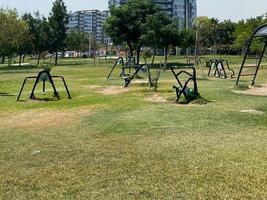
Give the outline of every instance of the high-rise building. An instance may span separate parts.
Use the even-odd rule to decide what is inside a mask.
[[[114,6],[118,5],[121,5],[127,2],[127,0],[109,0],[108,3],[109,6],[116,5]]]
[[[81,30],[90,34],[94,36],[97,42],[104,44],[107,43],[108,38],[105,35],[103,29],[103,24],[108,16],[108,11],[90,10],[82,10],[80,11],[74,12],[69,14],[69,22],[68,26],[69,30]]]
[[[173,0],[173,4],[172,15],[174,18],[178,18],[180,22],[180,29],[191,29],[197,16],[197,4],[196,0]]]
[[[153,2],[159,6],[160,10],[165,12],[169,15],[172,16],[173,8],[173,0],[153,0]]]
[[[160,10],[165,12],[169,15],[174,19],[179,19],[180,23],[180,29],[188,29],[192,28],[192,27],[197,15],[197,4],[196,0],[152,0],[153,2],[159,6]],[[109,0],[109,6],[113,5],[117,6],[118,5],[122,5],[128,0]]]

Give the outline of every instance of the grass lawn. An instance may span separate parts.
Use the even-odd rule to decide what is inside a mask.
[[[22,96],[23,101],[16,102],[16,98],[25,76],[35,75],[40,69],[25,66],[9,68],[5,65],[0,65],[0,199],[76,199],[193,199],[267,199],[267,97],[234,93],[236,80],[227,80],[210,77],[204,78],[201,68],[197,69],[200,95],[209,102],[203,105],[195,104],[182,105],[174,103],[176,93],[171,87],[176,83],[170,71],[164,71],[159,82],[158,92],[149,92],[145,79],[134,80],[128,89],[122,88],[123,80],[118,77],[119,69],[116,70],[111,80],[104,79],[113,65],[97,61],[95,67],[90,60],[60,60],[61,65],[53,69],[51,74],[64,76],[73,98],[68,100],[61,82],[55,81],[62,97],[61,101],[38,101],[28,100],[32,83],[27,86]],[[267,82],[267,67],[262,67],[256,82],[260,84]],[[238,71],[241,58],[228,56],[236,72]],[[41,97],[50,97],[51,89],[43,96],[39,85],[35,96]],[[173,61],[185,61],[180,57],[173,57]],[[241,85],[249,85],[249,79],[245,79]],[[258,112],[240,112],[253,109]],[[208,68],[203,67],[205,76]]]

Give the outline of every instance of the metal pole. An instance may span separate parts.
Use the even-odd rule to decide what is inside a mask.
[[[266,48],[267,43],[265,43],[262,51],[260,59],[259,59],[256,71],[252,81],[252,85],[256,84],[255,83],[256,78],[258,73],[259,68],[262,61],[262,59],[264,55]]]
[[[91,41],[90,32],[88,32],[88,57],[90,60],[91,48]]]

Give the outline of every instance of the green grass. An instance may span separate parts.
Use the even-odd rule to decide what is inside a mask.
[[[200,95],[209,102],[203,105],[193,104],[186,105],[174,104],[175,93],[172,87],[176,83],[169,71],[164,71],[159,81],[158,93],[150,92],[146,84],[134,81],[129,89],[122,93],[111,95],[104,95],[98,92],[106,87],[123,85],[123,80],[118,78],[119,70],[116,70],[110,81],[105,79],[113,63],[97,62],[95,67],[90,59],[60,60],[61,65],[52,70],[52,74],[64,76],[73,98],[68,100],[61,82],[56,81],[62,100],[58,101],[32,101],[28,100],[32,83],[28,85],[22,97],[24,101],[16,102],[16,96],[25,77],[36,73],[41,70],[26,66],[9,68],[4,65],[0,66],[0,199],[144,199],[267,199],[267,193],[267,97],[253,96],[233,93],[235,80],[226,80],[203,76],[201,68],[197,71]],[[266,83],[267,69],[262,68],[259,73],[257,83]],[[152,102],[146,100],[156,94],[168,100],[168,103]],[[241,112],[240,110],[254,109],[265,113],[261,115]],[[242,57],[226,56],[233,63],[240,64]],[[41,95],[41,86],[39,86],[36,93],[38,97],[50,97],[51,89],[46,96]],[[185,61],[184,57],[171,57],[172,62]],[[245,79],[242,85],[249,85],[249,80]],[[238,72],[239,66],[234,64],[233,68]],[[208,69],[203,67],[205,75]],[[37,62],[29,59],[30,63]]]

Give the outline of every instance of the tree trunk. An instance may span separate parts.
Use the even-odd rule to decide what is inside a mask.
[[[20,54],[19,57],[19,67],[21,67],[22,58],[22,54]]]
[[[1,63],[4,64],[5,62],[5,57],[6,56],[2,55]]]
[[[56,67],[58,64],[58,51],[56,51],[55,64]]]
[[[94,67],[96,64],[96,51],[94,49]]]
[[[8,58],[8,67],[11,67],[11,63],[12,61],[10,55]]]
[[[166,68],[167,67],[168,53],[167,47],[164,47],[164,58],[165,56],[164,67]]]
[[[156,52],[156,48],[154,48],[153,53],[152,60],[151,64],[153,65],[154,63]]]
[[[38,53],[37,68],[39,65],[41,56],[41,52]]]
[[[128,41],[127,44],[129,48],[131,58],[134,54],[134,52],[133,54],[134,50],[132,46]]]
[[[105,61],[107,64],[107,56],[108,46],[106,44],[105,55]]]
[[[137,57],[136,64],[139,65],[140,59],[140,57],[141,47],[138,47],[137,52]]]

